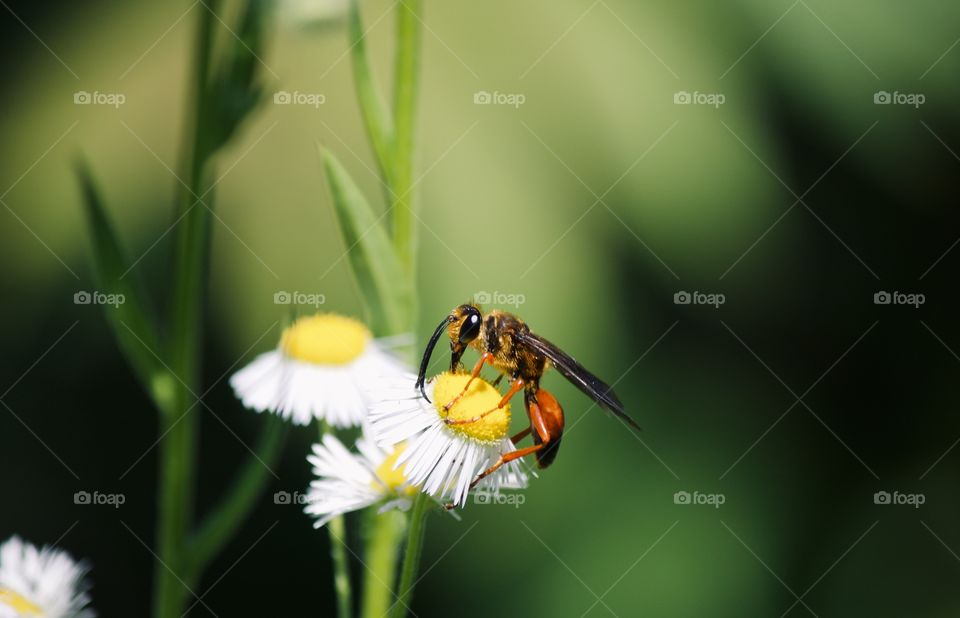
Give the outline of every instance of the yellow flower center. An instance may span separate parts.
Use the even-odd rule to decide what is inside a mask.
[[[0,605],[4,605],[17,611],[19,615],[43,616],[42,609],[21,595],[9,589],[0,588]]]
[[[281,348],[289,356],[310,363],[324,365],[346,365],[361,355],[372,336],[368,328],[362,323],[354,319],[334,314],[318,314],[299,319],[284,331],[281,338]]]
[[[397,460],[406,447],[406,443],[401,443],[395,447],[394,451],[379,465],[375,472],[378,478],[389,490],[394,491],[410,496],[415,495],[418,490],[412,486],[402,487],[407,481],[402,469],[394,469]],[[379,490],[379,485],[375,487]]]
[[[509,403],[502,408],[496,409],[502,397],[498,390],[480,377],[472,381],[469,388],[448,411],[444,409],[445,405],[455,399],[463,390],[470,378],[470,374],[445,372],[435,378],[433,388],[433,403],[441,418],[453,421],[469,421],[461,423],[447,424],[448,428],[465,436],[484,442],[495,442],[503,439],[508,434],[510,419],[510,407]]]

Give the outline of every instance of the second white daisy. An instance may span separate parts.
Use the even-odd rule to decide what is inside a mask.
[[[231,377],[230,384],[244,405],[259,412],[271,411],[302,425],[308,424],[314,419],[324,420],[337,427],[358,426],[366,415],[367,401],[364,395],[368,384],[385,377],[400,375],[406,372],[404,365],[390,354],[381,341],[375,339],[364,324],[354,319],[334,314],[319,314],[299,319],[284,331],[277,349],[261,355]]]
[[[333,434],[325,434],[320,444],[314,444],[312,454],[307,457],[317,478],[311,482],[307,497],[306,513],[317,517],[314,527],[319,528],[336,516],[380,504],[379,513],[394,508],[407,511],[418,490],[409,484],[402,472],[392,469],[403,448],[402,444],[391,450],[385,450],[366,437],[361,437],[356,444],[359,453],[350,452]]]
[[[501,395],[492,385],[479,378],[473,380],[469,389],[449,412],[443,406],[461,392],[470,376],[464,374],[442,373],[426,385],[426,392],[432,403],[424,399],[415,387],[416,376],[410,375],[382,381],[380,386],[371,390],[370,422],[378,443],[387,447],[403,442],[407,445],[396,461],[395,468],[402,469],[407,479],[431,496],[449,500],[456,505],[465,505],[472,483],[478,475],[497,463],[502,455],[516,450],[508,436],[510,417],[510,404],[491,412],[499,403]],[[526,487],[527,477],[519,461],[510,461],[481,481],[478,487],[496,493],[501,489],[517,489]],[[483,418],[470,423],[448,424],[446,420],[464,420],[484,414]]]

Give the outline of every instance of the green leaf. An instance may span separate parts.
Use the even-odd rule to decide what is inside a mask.
[[[210,77],[208,97],[209,105],[205,109],[204,124],[210,128],[211,149],[215,151],[229,142],[244,122],[264,99],[264,90],[258,82],[264,65],[261,59],[264,46],[264,32],[269,6],[268,0],[247,0],[243,6],[217,66]]]
[[[394,251],[383,222],[384,216],[376,216],[362,193],[342,165],[332,153],[321,149],[321,157],[330,186],[339,227],[347,247],[347,253],[352,269],[362,293],[373,329],[378,335],[399,334],[410,328],[413,304],[412,289]]]
[[[161,407],[167,391],[165,377],[167,373],[156,354],[159,349],[157,329],[145,309],[146,304],[142,285],[137,272],[129,269],[128,262],[111,226],[100,195],[88,167],[82,161],[77,164],[77,173],[80,183],[92,240],[98,291],[104,294],[122,295],[122,302],[115,305],[107,304],[103,305],[105,316],[114,333],[122,352],[143,384]]]
[[[394,94],[394,133],[392,165],[392,220],[393,239],[399,260],[407,271],[413,271],[417,241],[416,208],[413,187],[414,142],[416,107],[419,81],[420,53],[422,31],[420,18],[421,4],[419,0],[405,0],[397,6]]]
[[[393,188],[393,122],[384,102],[372,71],[366,48],[365,37],[359,5],[359,0],[351,0],[349,9],[348,22],[351,55],[356,93],[369,138],[375,152],[381,174],[388,188],[387,197],[390,201]]]

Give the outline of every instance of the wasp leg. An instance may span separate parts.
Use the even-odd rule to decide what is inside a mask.
[[[546,441],[535,445],[507,453],[503,455],[491,466],[483,472],[478,475],[471,483],[469,487],[471,490],[481,481],[488,476],[496,471],[505,464],[528,455],[535,453],[548,446]],[[446,511],[453,509],[456,505],[452,503],[445,504]]]
[[[495,388],[499,386],[500,383],[505,376],[506,375],[501,373],[491,384]]]
[[[445,418],[444,421],[447,425],[457,425],[473,423],[478,421],[490,414],[504,407],[514,395],[524,387],[525,383],[523,379],[518,377],[512,381],[510,388],[500,401],[497,407],[491,409],[484,412],[479,415],[466,419],[453,419]]]
[[[469,379],[461,392],[456,397],[442,407],[448,412],[461,398],[468,390],[473,380],[478,377],[485,363],[492,363],[494,357],[491,353],[487,352],[482,354],[472,370],[470,379]]]
[[[535,402],[528,406],[531,422],[531,426],[517,435],[522,437],[534,429],[541,441],[537,444],[501,455],[495,463],[479,475],[470,483],[470,489],[474,488],[479,482],[497,470],[505,464],[530,454],[536,453],[551,444],[552,436],[539,407]]]
[[[511,443],[516,444],[525,437],[532,431],[532,427],[527,427],[519,432],[511,438]]]

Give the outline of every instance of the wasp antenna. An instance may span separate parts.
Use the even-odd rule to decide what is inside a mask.
[[[417,380],[415,384],[415,388],[419,388],[424,398],[430,403],[429,399],[426,395],[424,389],[426,373],[432,353],[439,339],[442,335],[446,327],[450,320],[449,316],[444,318],[434,331],[425,349],[420,366]]]

